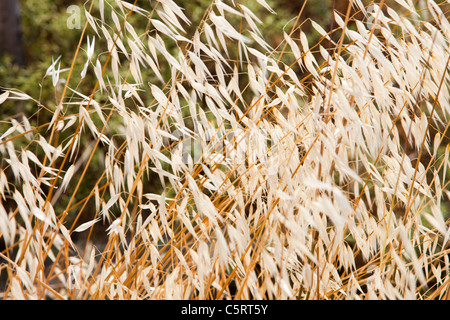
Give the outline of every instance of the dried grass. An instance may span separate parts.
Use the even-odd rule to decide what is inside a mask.
[[[51,122],[33,127],[27,119],[5,119],[10,128],[0,135],[0,237],[3,243],[1,274],[7,277],[1,296],[6,299],[449,299],[449,229],[448,146],[450,27],[445,11],[448,6],[431,1],[419,12],[409,0],[369,6],[354,0],[353,7],[360,15],[335,15],[335,28],[328,33],[314,21],[297,18],[276,49],[264,41],[258,16],[240,2],[213,1],[193,35],[187,35],[182,27],[190,24],[181,7],[172,0],[159,0],[146,8],[138,8],[132,3],[117,0],[112,16],[90,14],[94,0],[86,11],[87,20],[60,101],[54,109]],[[81,199],[77,194],[95,155],[104,160],[88,196]],[[148,17],[148,33],[138,35],[128,20],[133,13]],[[90,92],[79,92],[76,85],[90,69],[98,79]],[[0,101],[34,99],[15,88],[0,94]],[[46,72],[55,87],[64,71],[56,59]],[[82,49],[87,51],[87,60],[80,78],[71,72]],[[309,23],[322,37],[312,46],[301,28]],[[97,48],[102,42],[109,48],[108,59],[100,58]],[[146,187],[153,179],[159,179],[162,193]],[[84,36],[88,27],[98,34],[93,40]],[[93,141],[86,151],[80,147],[84,138]],[[96,240],[90,236],[100,227],[103,239]],[[146,76],[149,72],[160,82],[146,83]],[[110,128],[112,117],[121,123],[121,128]],[[257,2],[271,13],[271,6],[262,0]],[[77,242],[73,241],[75,233],[86,235]],[[109,97],[101,103],[99,92]],[[109,2],[100,1],[100,10]],[[107,69],[114,77],[106,78]]]

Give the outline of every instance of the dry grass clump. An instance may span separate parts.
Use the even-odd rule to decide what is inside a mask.
[[[64,74],[65,86],[55,107],[43,106],[36,100],[42,113],[52,112],[51,122],[34,126],[26,117],[2,120],[9,128],[0,134],[0,219],[2,294],[3,299],[444,299],[450,297],[449,227],[448,146],[450,27],[446,14],[447,4],[428,1],[419,11],[410,0],[365,4],[355,0],[345,13],[335,13],[331,32],[308,19],[296,18],[281,31],[285,39],[277,46],[267,43],[259,29],[260,19],[244,1],[213,1],[192,36],[183,31],[190,23],[180,5],[171,0],[157,0],[141,8],[124,1],[116,1],[112,17],[103,14],[108,1],[97,1],[99,16],[94,16],[91,1],[86,9],[87,21],[73,63],[83,63],[98,78],[90,92],[79,92],[77,85],[83,76],[62,70],[56,62],[47,69],[55,87]],[[85,198],[77,195],[95,156],[101,164]],[[147,34],[137,34],[128,20],[132,14],[148,17]],[[13,88],[1,93],[0,100],[35,99]],[[318,43],[311,45],[302,27],[321,34]],[[272,8],[263,0],[256,1],[272,15]],[[89,27],[96,32],[95,40],[84,35]],[[101,43],[108,47],[108,52],[96,52]],[[148,83],[147,74],[158,80]]]

